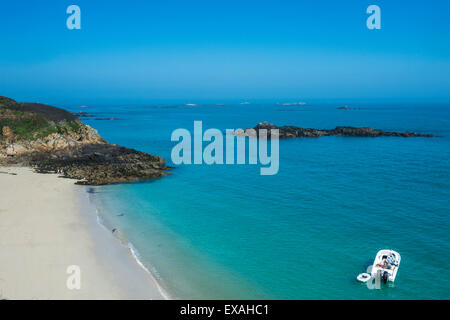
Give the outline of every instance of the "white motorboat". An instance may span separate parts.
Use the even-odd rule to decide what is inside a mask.
[[[372,279],[377,279],[377,281],[383,280],[384,284],[389,281],[394,282],[397,274],[401,259],[401,257],[399,253],[393,250],[383,249],[378,252],[372,265],[368,267],[366,273],[362,273],[357,276],[357,280],[361,282],[367,282]]]
[[[378,252],[375,258],[374,262],[372,266],[371,273],[372,277],[376,277],[378,276],[383,279],[383,282],[386,283],[389,281],[394,282],[400,265],[401,257],[399,253],[393,250],[383,249]]]

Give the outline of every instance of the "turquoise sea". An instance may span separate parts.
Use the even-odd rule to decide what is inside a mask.
[[[153,271],[166,289],[176,298],[239,299],[450,299],[450,105],[359,104],[357,110],[337,110],[338,104],[318,103],[305,106],[282,106],[274,104],[226,105],[99,106],[72,110],[92,113],[99,117],[118,117],[118,121],[84,120],[110,142],[162,156],[170,163],[171,148],[177,143],[169,141],[172,131],[178,128],[193,130],[193,120],[203,120],[203,129],[216,128],[221,130],[251,127],[264,120],[279,125],[293,125],[316,128],[333,128],[338,125],[365,126],[391,131],[411,131],[435,134],[437,138],[368,138],[326,137],[314,139],[293,139],[280,141],[280,170],[276,176],[260,176],[259,165],[181,165],[172,170],[172,175],[149,182],[93,187],[89,195],[105,221],[121,230],[138,251],[141,261]],[[385,248],[394,249],[401,254],[402,260],[395,284],[378,290],[371,290],[355,279],[372,262],[377,250]]]

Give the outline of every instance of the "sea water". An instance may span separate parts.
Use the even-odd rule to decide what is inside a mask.
[[[410,131],[434,134],[436,138],[415,138],[383,137],[376,138],[344,137],[301,138],[280,140],[280,169],[276,176],[260,176],[259,165],[181,165],[172,170],[172,175],[146,182],[93,187],[89,195],[108,224],[120,229],[136,249],[143,264],[154,273],[166,290],[176,298],[241,299],[449,299],[450,293],[450,105],[359,104],[352,110],[338,110],[339,104],[318,104],[303,106],[283,106],[275,104],[228,105],[222,106],[208,105],[100,106],[70,110],[91,112],[99,117],[118,117],[117,121],[84,120],[110,142],[162,156],[171,166],[170,153],[176,142],[170,142],[171,133],[178,128],[193,130],[194,120],[203,120],[203,128],[232,129],[254,127],[258,122],[267,121],[275,124],[330,129],[338,125],[371,127],[388,131]],[[365,271],[379,249],[393,249],[401,254],[402,260],[395,284],[375,291],[356,281],[356,275]]]

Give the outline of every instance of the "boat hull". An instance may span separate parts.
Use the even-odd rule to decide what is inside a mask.
[[[382,277],[385,273],[387,276],[387,280],[391,282],[395,281],[399,267],[401,259],[401,257],[399,253],[393,250],[387,249],[383,249],[378,252],[375,258],[374,262],[372,266],[371,273],[372,277],[376,277],[378,272],[380,272]]]

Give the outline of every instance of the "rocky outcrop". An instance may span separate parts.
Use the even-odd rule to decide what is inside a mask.
[[[74,116],[79,117],[85,118],[94,117],[95,115],[87,113],[88,112],[75,112],[77,113],[72,113]]]
[[[5,144],[9,144],[13,142],[14,140],[14,133],[9,126],[6,125],[2,127],[1,134],[3,141],[4,139]]]
[[[278,129],[278,138],[295,138],[299,137],[308,138],[313,138],[327,136],[338,136],[361,137],[380,137],[384,136],[389,137],[434,137],[430,134],[424,134],[409,132],[389,132],[367,127],[358,127],[340,126],[333,129],[320,129],[304,128],[293,126],[283,126],[279,127],[264,121],[253,128],[242,130],[242,129],[234,131],[232,134],[238,136],[259,136],[260,130],[265,128],[267,131],[267,137],[270,137],[271,133],[271,129]]]
[[[16,139],[13,133],[8,126],[4,126],[2,130],[5,140],[2,145],[0,144],[0,158],[3,158],[17,155],[28,152],[41,152],[58,150],[89,144],[102,144],[107,143],[98,133],[97,131],[89,126],[82,124],[80,124],[79,128],[74,131],[69,129],[64,133],[52,133],[44,137],[31,140]]]
[[[109,144],[91,127],[82,123],[76,116],[64,110],[40,104],[22,104],[8,98],[0,97],[0,165],[9,165],[30,166],[42,173],[61,173],[64,177],[78,180],[76,184],[91,185],[102,185],[114,183],[131,182],[161,177],[168,173],[164,172],[170,168],[166,166],[163,158],[116,145]]]
[[[37,172],[44,173],[55,173],[60,172],[63,177],[77,180],[76,184],[89,185],[103,185],[115,183],[130,182],[140,181],[155,178],[163,177],[170,168],[166,166],[163,158],[112,144],[103,143],[101,144],[88,144],[56,150],[46,151],[25,152],[0,160],[0,164],[7,165],[11,165],[30,166],[35,168]]]

